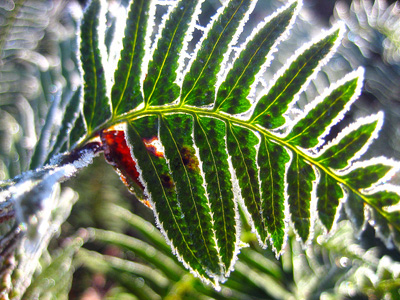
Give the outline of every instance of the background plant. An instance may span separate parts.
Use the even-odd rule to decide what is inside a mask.
[[[56,143],[57,145],[57,142]]]

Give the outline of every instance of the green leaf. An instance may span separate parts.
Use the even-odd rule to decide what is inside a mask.
[[[187,223],[188,227],[187,229],[196,248],[192,249],[196,256],[205,267],[208,274],[215,275],[221,274],[219,261],[215,259],[218,255],[215,243],[215,235],[212,224],[214,222],[211,213],[209,201],[206,196],[198,158],[194,146],[192,137],[189,133],[193,132],[193,117],[189,115],[181,114],[162,116],[160,123],[160,139],[165,148],[165,155],[169,161],[170,169],[176,185],[178,201],[186,218],[191,218]]]
[[[194,136],[196,145],[199,149],[199,157],[202,164],[205,177],[207,192],[213,214],[214,226],[219,252],[223,264],[225,268],[225,273],[227,273],[236,257],[239,225],[238,223],[239,217],[237,213],[238,212],[234,198],[231,176],[229,169],[227,150],[225,142],[226,124],[218,119],[202,117],[195,118],[194,129]]]
[[[204,34],[206,37],[203,41],[190,68],[190,71],[186,74],[182,85],[181,104],[199,106],[208,105],[214,103],[215,97],[215,86],[217,82],[217,75],[221,68],[221,64],[228,50],[228,47],[237,30],[241,31],[240,22],[243,18],[253,10],[256,1],[244,0],[227,1],[223,9],[210,27]]]
[[[143,180],[149,194],[149,200],[155,211],[159,224],[162,229],[174,252],[196,273],[204,278],[208,277],[204,266],[212,272],[218,269],[218,260],[207,261],[210,252],[216,257],[216,250],[212,243],[204,239],[205,235],[211,235],[211,224],[204,224],[212,219],[209,213],[209,207],[203,207],[208,205],[207,200],[189,187],[183,184],[190,184],[194,180],[200,180],[197,166],[194,161],[184,160],[190,164],[191,170],[183,162],[181,154],[170,131],[165,119],[162,124],[160,130],[160,136],[158,135],[159,117],[153,116],[139,119],[129,124],[127,133],[128,141],[132,146],[132,151],[141,170]],[[169,145],[165,148],[165,152],[168,156],[168,164],[163,152],[159,153],[147,149],[144,143],[161,139]],[[176,168],[175,172],[171,174],[170,166]],[[188,159],[192,158],[191,153],[187,151]],[[189,148],[190,142],[185,149],[192,150],[193,146]],[[206,219],[201,221],[200,215]],[[207,227],[203,232],[203,224]],[[193,200],[204,201],[197,203]],[[202,188],[202,185],[193,187]],[[185,181],[180,180],[183,176]]]
[[[370,202],[371,204],[380,208],[388,207],[393,206],[400,203],[400,196],[395,186],[390,186],[386,185],[385,184],[384,189],[377,190],[375,189],[373,193],[368,197],[371,198]]]
[[[294,97],[306,86],[309,81],[309,77],[321,67],[330,56],[335,48],[341,40],[340,35],[340,29],[336,29],[327,33],[322,39],[308,47],[298,55],[294,56],[286,69],[283,69],[283,73],[279,74],[266,95],[262,96],[258,101],[251,118],[252,123],[258,124],[267,129],[271,129],[276,128],[285,124],[285,119],[283,115],[287,110]]]
[[[352,170],[341,177],[351,186],[357,186],[359,189],[364,188],[368,188],[372,185],[384,180],[385,177],[388,177],[387,174],[393,167],[389,162],[385,163],[379,163],[382,161],[374,160],[376,161],[363,162],[359,163],[352,168]]]
[[[151,0],[133,0],[130,6],[123,42],[123,47],[117,69],[114,75],[115,84],[112,88],[111,95],[113,110],[113,115],[117,116],[127,112],[135,108],[144,101],[141,91],[141,73],[136,71],[141,69],[141,67],[145,53],[145,41],[149,12]]]
[[[106,55],[106,51],[102,51],[104,47],[104,39],[99,37],[101,30],[98,28],[103,20],[102,5],[102,0],[92,0],[85,11],[82,21],[80,35],[81,39],[80,50],[80,56],[83,70],[84,92],[83,113],[87,128],[88,134],[96,130],[100,125],[104,124],[111,115],[111,109],[109,100],[106,94],[106,86],[105,73],[102,61],[102,55]]]
[[[292,22],[296,16],[295,12],[299,4],[297,1],[287,6],[283,9],[265,20],[263,26],[251,36],[247,42],[242,47],[243,49],[237,59],[236,59],[232,68],[227,75],[225,80],[221,85],[218,90],[216,101],[214,106],[214,110],[226,112],[230,114],[238,114],[246,111],[251,107],[250,103],[246,98],[250,92],[251,86],[255,81],[257,73],[261,67],[272,54],[276,45],[280,43],[282,37],[286,35],[283,33],[288,31]]]
[[[310,205],[312,197],[313,186],[313,182],[316,178],[315,173],[311,165],[305,161],[298,155],[294,153],[287,175],[288,186],[287,187],[289,209],[294,228],[304,244],[309,238],[311,227],[311,218],[310,211],[311,213]]]
[[[286,138],[286,141],[289,141],[304,148],[311,148],[316,146],[320,142],[319,137],[330,128],[330,124],[334,123],[334,120],[343,115],[358,96],[362,81],[361,77],[354,77],[360,75],[360,71],[351,74],[350,78],[346,78],[339,83],[335,87],[331,87],[320,99],[315,101],[312,108],[308,110],[306,109],[302,118],[297,121]]]
[[[130,226],[134,230],[140,232],[140,235],[145,237],[149,241],[159,250],[166,254],[170,254],[170,248],[165,242],[164,238],[159,231],[153,229],[155,229],[151,222],[145,220],[139,216],[120,206],[111,203],[107,206],[107,210],[113,215],[120,218]]]
[[[146,282],[150,282],[153,286],[155,285],[158,289],[162,288],[166,288],[170,284],[169,280],[160,270],[151,268],[151,267],[144,264],[131,261],[113,256],[106,255],[102,255],[99,253],[94,251],[90,251],[83,249],[79,254],[81,260],[87,265],[89,265],[98,272],[103,272],[104,270],[115,274],[118,273],[120,274],[127,273],[136,277],[143,278]],[[155,293],[153,297],[157,297]],[[151,299],[150,297],[147,299]]]
[[[202,1],[186,0],[182,0],[177,3],[166,22],[151,61],[150,61],[146,78],[144,82],[144,91],[146,106],[153,105],[161,105],[173,102],[179,97],[180,88],[175,82],[177,75],[176,71],[178,67],[179,54],[183,47],[184,43],[184,38],[188,31],[192,31],[191,25],[196,19],[199,12],[198,4]]]
[[[385,211],[385,213],[379,212],[379,217],[375,223],[375,218],[372,223],[376,229],[379,235],[380,234],[384,233],[383,240],[389,248],[393,248],[390,246],[395,245],[398,249],[400,246],[400,213],[397,208],[389,211],[389,213]],[[389,227],[391,235],[387,237],[387,228],[385,227]],[[386,219],[384,222],[382,215]]]
[[[343,189],[334,179],[325,172],[319,169],[320,174],[320,178],[318,183],[316,192],[318,200],[317,207],[318,214],[319,218],[324,226],[329,231],[331,230],[334,223],[335,216],[337,215],[337,208],[338,210],[340,200],[344,197]]]
[[[257,165],[255,160],[257,156],[256,145],[259,145],[259,138],[251,131],[241,127],[228,124],[227,137],[227,141],[228,151],[231,157],[236,176],[238,180],[245,206],[254,223],[253,225],[255,229],[260,235],[261,240],[265,241],[267,237],[267,234],[265,230],[265,221],[263,216],[260,212],[262,211],[262,201],[261,199]]]
[[[321,150],[321,154],[315,159],[322,164],[331,168],[338,169],[346,168],[350,163],[352,161],[364,153],[371,141],[377,136],[377,132],[380,128],[382,124],[381,120],[382,114],[377,114],[379,115],[369,117],[364,119],[360,119],[354,124],[353,124],[341,132],[338,137]]]
[[[290,157],[286,149],[280,145],[268,140],[264,137],[262,137],[259,153],[257,161],[260,169],[261,188],[263,201],[261,210],[265,223],[266,229],[269,234],[276,252],[279,255],[285,240],[285,209],[284,205],[285,201],[285,171],[286,165],[289,161]],[[261,241],[266,244],[265,240]]]

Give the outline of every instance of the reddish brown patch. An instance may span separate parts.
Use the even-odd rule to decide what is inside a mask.
[[[154,142],[158,141],[158,138],[155,136],[149,139],[142,138],[144,139],[142,139],[145,146],[148,152],[149,152],[158,157],[164,157],[164,153],[153,144]]]
[[[197,158],[194,152],[194,149],[191,149],[185,146],[181,148],[180,152],[183,163],[187,168],[194,171],[198,169],[199,167],[199,163]]]
[[[160,177],[162,185],[164,185],[162,186],[169,189],[172,188],[174,185],[174,183],[171,177],[167,174],[162,174]]]
[[[121,179],[131,192],[135,194],[137,193],[137,189],[135,189],[135,186],[141,189],[141,191],[144,191],[144,187],[139,180],[139,173],[136,167],[136,162],[132,158],[130,150],[126,142],[125,137],[124,131],[116,130],[110,130],[101,132],[100,137],[103,144],[104,154],[107,162],[113,166],[117,171]]]

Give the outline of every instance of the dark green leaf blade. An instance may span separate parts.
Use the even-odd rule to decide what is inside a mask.
[[[197,18],[200,9],[196,9],[200,2],[192,0],[182,0],[176,4],[167,21],[163,29],[152,59],[149,64],[148,71],[144,84],[144,88],[145,102],[146,106],[153,105],[161,105],[173,102],[179,97],[180,88],[175,82],[177,76],[178,62],[182,48],[183,48],[185,35],[190,31],[190,23]]]
[[[256,1],[246,0],[233,0],[228,1],[222,12],[214,22],[210,30],[206,32],[207,36],[197,54],[196,58],[193,62],[188,73],[186,74],[183,82],[181,98],[182,104],[186,104],[196,106],[200,106],[212,104],[215,99],[215,85],[217,82],[217,75],[220,70],[224,54],[228,51],[228,47],[240,23],[240,20],[253,8]]]
[[[318,216],[322,223],[329,232],[332,228],[339,205],[340,201],[344,196],[343,190],[335,180],[325,172],[323,170],[319,170],[320,176],[316,191],[318,200],[317,205]]]
[[[166,115],[161,118],[160,131],[160,138],[165,150],[165,155],[169,162],[170,168],[176,187],[178,200],[186,221],[193,245],[193,251],[198,259],[203,265],[207,273],[212,277],[217,277],[222,275],[219,253],[216,248],[212,214],[210,207],[210,203],[208,199],[203,185],[204,181],[202,176],[199,162],[191,133],[193,132],[193,116],[185,114],[178,114],[174,115]]]
[[[102,55],[106,55],[106,52],[101,53],[101,44],[105,41],[99,37],[99,28],[100,23],[103,19],[102,10],[102,0],[92,0],[86,10],[83,17],[80,30],[81,43],[80,45],[81,59],[83,71],[84,91],[83,114],[87,127],[88,135],[98,128],[98,127],[109,119],[111,115],[111,109],[109,100],[106,94],[106,83],[104,69],[102,62]]]
[[[400,196],[399,191],[396,191],[397,187],[389,185],[384,185],[378,190],[374,189],[373,193],[368,195],[368,202],[371,206],[372,205],[381,209],[381,208],[393,206],[400,203]]]
[[[244,202],[245,206],[253,221],[253,225],[260,238],[261,241],[265,241],[268,237],[265,228],[265,221],[263,215],[261,214],[262,208],[262,201],[260,193],[260,189],[258,175],[258,168],[256,164],[256,160],[257,154],[256,147],[259,143],[259,138],[250,130],[229,123],[227,131],[227,143],[229,155],[231,156],[233,168],[234,168]]]
[[[262,135],[261,143],[257,160],[260,169],[261,189],[263,202],[262,205],[262,212],[265,222],[266,229],[269,234],[272,241],[275,252],[279,255],[282,249],[284,243],[285,233],[285,172],[286,164],[290,161],[290,157],[285,148],[280,145],[268,140]],[[266,244],[265,240],[261,241]]]
[[[362,162],[355,164],[351,171],[341,176],[346,182],[349,186],[353,186],[359,189],[368,188],[372,185],[377,183],[382,180],[386,177],[388,177],[388,172],[393,169],[393,165],[388,161],[385,162],[383,159],[381,161],[375,160],[367,162]]]
[[[196,255],[194,245],[191,239],[191,233],[179,202],[177,196],[176,184],[172,178],[170,172],[171,172],[166,159],[163,153],[159,153],[152,148],[147,147],[145,143],[159,140],[158,130],[159,124],[158,116],[150,116],[138,119],[128,124],[127,133],[127,138],[134,156],[141,171],[143,181],[149,195],[149,200],[154,210],[157,222],[173,251],[188,266],[202,277],[208,277],[203,268],[202,263]]]
[[[218,89],[216,102],[213,110],[226,112],[230,114],[237,114],[247,111],[250,107],[250,102],[246,99],[250,92],[251,86],[255,80],[256,75],[271,53],[273,48],[281,41],[282,36],[285,36],[284,32],[289,30],[291,21],[295,19],[295,11],[299,5],[298,1],[286,6],[282,11],[266,19],[264,26],[246,42],[241,53],[234,63],[225,80]]]
[[[251,118],[251,122],[262,126],[267,129],[271,129],[276,128],[285,124],[285,118],[283,115],[287,110],[290,104],[293,100],[296,94],[301,91],[308,82],[310,76],[320,68],[333,52],[333,50],[338,44],[340,40],[340,29],[336,29],[330,32],[317,42],[311,45],[299,55],[294,57],[294,59],[286,69],[282,69],[283,73],[279,75],[266,95],[262,96],[257,103]]]
[[[311,165],[303,160],[297,153],[293,153],[292,160],[287,175],[287,188],[289,209],[294,228],[304,244],[309,238],[311,227],[311,214],[310,216],[311,209],[310,204],[312,196],[313,182],[316,178],[315,173]]]
[[[131,3],[123,41],[123,47],[117,69],[114,75],[114,85],[111,92],[111,97],[113,109],[113,115],[117,116],[127,112],[135,108],[144,101],[141,90],[141,73],[137,70],[140,70],[145,52],[145,38],[149,14],[150,0],[135,0]]]
[[[233,263],[239,237],[238,210],[237,205],[234,200],[234,195],[232,189],[231,175],[229,169],[227,150],[225,142],[226,128],[226,123],[214,118],[196,117],[194,125],[194,136],[196,145],[199,149],[200,158],[205,176],[207,191],[213,214],[215,232],[222,262],[225,269],[225,273],[229,272]]]
[[[351,161],[359,157],[366,149],[370,143],[376,136],[382,124],[382,114],[377,114],[376,116],[372,116],[364,119],[360,119],[354,124],[345,129],[339,134],[337,138],[321,150],[322,153],[316,158],[317,161],[325,166],[335,169],[342,169],[347,167]]]
[[[303,115],[302,119],[298,120],[284,140],[305,148],[311,148],[316,146],[320,142],[319,138],[330,126],[339,117],[347,111],[351,103],[357,99],[363,79],[355,77],[351,74],[350,78],[346,78],[333,88],[329,90],[326,96],[321,97],[321,103],[316,99],[317,104],[310,110],[306,110]]]

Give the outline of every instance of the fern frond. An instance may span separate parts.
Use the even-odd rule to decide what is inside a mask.
[[[72,132],[74,142],[83,125],[89,130],[78,144],[78,148],[98,135],[102,137],[117,130],[124,130],[125,141],[118,138],[103,143],[107,158],[119,172],[123,180],[142,201],[153,209],[158,225],[175,254],[194,274],[217,287],[231,272],[241,246],[240,242],[239,203],[243,208],[263,248],[271,244],[277,256],[282,253],[290,224],[304,245],[311,240],[316,222],[321,221],[328,231],[332,229],[342,201],[361,227],[365,223],[364,206],[369,207],[391,226],[394,238],[400,229],[392,214],[386,212],[376,196],[386,200],[400,195],[379,188],[397,169],[397,163],[382,158],[366,161],[357,160],[376,136],[382,124],[382,113],[356,121],[329,143],[324,142],[331,128],[340,121],[360,92],[362,84],[362,70],[355,71],[332,85],[319,97],[310,103],[300,115],[292,120],[287,116],[296,115],[294,107],[299,97],[324,64],[328,62],[343,37],[343,25],[336,25],[299,49],[288,61],[260,94],[254,97],[254,87],[262,81],[261,74],[272,59],[272,55],[286,37],[298,13],[301,1],[292,1],[261,23],[242,45],[237,45],[243,28],[254,8],[256,1],[240,0],[226,1],[211,20],[187,64],[180,56],[188,47],[205,1],[178,1],[173,3],[160,27],[153,49],[149,48],[153,17],[146,14],[155,11],[156,2],[131,1],[124,44],[112,91],[112,110],[108,103],[100,51],[95,45],[102,42],[97,35],[97,19],[101,17],[101,1],[93,0],[83,18],[81,52],[85,80],[82,116]],[[109,147],[119,150],[110,155]],[[232,64],[227,63],[231,55],[233,59]],[[141,73],[147,69],[147,77]]]

